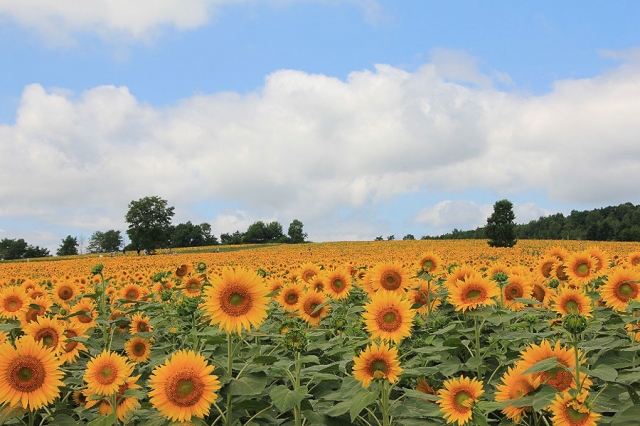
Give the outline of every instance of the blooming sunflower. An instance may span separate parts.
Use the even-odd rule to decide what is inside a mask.
[[[306,283],[309,283],[312,278],[316,276],[320,273],[320,267],[312,263],[308,262],[301,265],[298,272],[297,276],[301,279]]]
[[[133,396],[125,396],[125,391],[132,389],[141,389],[141,386],[137,384],[137,381],[140,377],[140,375],[127,378],[123,384],[119,386],[116,396],[116,413],[117,417],[121,422],[125,423],[128,421],[135,410],[140,408],[140,403],[137,397]],[[110,403],[104,399],[99,406],[99,413],[104,416],[111,414],[113,410]]]
[[[639,301],[639,293],[640,271],[636,269],[619,268],[608,277],[605,285],[599,288],[601,297],[606,305],[618,311],[624,311],[630,300]]]
[[[15,347],[7,342],[0,344],[0,377],[3,382],[0,388],[0,404],[8,404],[12,407],[20,406],[25,409],[36,410],[54,401],[60,395],[60,388],[65,385],[61,380],[64,374],[60,368],[61,362],[52,351],[33,339],[29,334],[17,339]]]
[[[456,311],[463,311],[473,309],[482,306],[497,303],[492,298],[498,296],[500,292],[499,288],[495,282],[476,273],[472,275],[466,276],[464,281],[458,280],[456,284],[449,289],[449,300],[451,304],[455,306]]]
[[[217,376],[212,374],[214,367],[208,364],[203,355],[190,351],[180,350],[172,355],[164,364],[154,368],[148,383],[150,400],[151,404],[165,417],[173,421],[190,421],[193,416],[202,418],[208,414],[211,405],[217,398],[216,391],[221,387]]]
[[[320,322],[327,314],[330,308],[329,304],[326,304],[329,300],[325,294],[312,291],[308,291],[300,297],[297,308],[301,318],[308,322],[311,326],[317,326]]]
[[[447,423],[451,423],[458,422],[459,426],[463,425],[471,419],[473,414],[472,409],[473,405],[478,402],[479,398],[484,392],[482,388],[483,382],[479,381],[475,378],[471,379],[467,377],[461,377],[448,380],[444,382],[444,388],[438,391],[439,398],[436,402],[440,405],[440,409]]]
[[[454,287],[460,282],[464,282],[468,276],[472,276],[478,274],[473,267],[467,265],[463,265],[457,267],[448,275],[446,280],[444,286],[449,292],[452,287]]]
[[[558,366],[542,372],[533,373],[534,378],[539,379],[541,383],[545,383],[555,388],[560,392],[563,392],[577,387],[573,373],[569,370],[575,368],[575,355],[574,348],[570,348],[562,347],[559,341],[552,347],[548,340],[544,339],[540,345],[532,344],[528,346],[521,352],[520,356],[521,360],[516,363],[517,366],[526,369],[541,361],[551,358],[556,357]],[[582,388],[589,388],[593,382],[580,371],[580,380],[582,383]],[[577,354],[581,359],[581,352]]]
[[[355,379],[361,382],[364,388],[369,386],[372,380],[377,379],[385,379],[392,383],[396,382],[403,370],[400,366],[397,349],[388,345],[387,342],[383,342],[379,345],[374,342],[358,355],[354,360],[353,375]]]
[[[557,395],[550,407],[552,415],[553,426],[596,426],[601,415],[592,411],[592,410],[585,402],[588,392],[582,392],[574,397],[570,393],[567,392]]]
[[[531,297],[532,291],[532,282],[523,276],[513,275],[509,278],[508,283],[502,288],[505,307],[513,311],[517,311],[525,308],[525,303],[517,302],[514,300],[518,298],[523,298],[527,299]]]
[[[131,320],[129,327],[130,334],[135,334],[140,333],[149,332],[153,331],[153,327],[149,323],[151,319],[143,314],[143,313],[139,312],[134,314]]]
[[[297,309],[298,302],[300,298],[304,291],[302,284],[296,282],[285,285],[277,295],[275,300],[282,306],[285,311],[291,312]]]
[[[27,310],[30,299],[23,289],[17,286],[7,286],[0,293],[0,317],[11,319],[18,318],[19,314]]]
[[[80,351],[87,351],[86,346],[81,342],[70,339],[77,337],[87,338],[90,337],[86,334],[84,329],[72,324],[67,324],[63,334],[67,339],[64,347],[62,351],[59,355],[60,359],[66,363],[73,363],[79,357]]]
[[[418,261],[418,269],[426,273],[433,275],[441,266],[443,262],[441,258],[436,254],[432,252],[427,252],[420,257]]]
[[[441,304],[441,300],[437,295],[439,291],[439,286],[434,280],[430,283],[423,280],[419,280],[418,285],[410,291],[408,297],[412,304],[418,306],[417,311],[420,314],[426,314],[430,311],[436,310]]]
[[[379,338],[392,341],[396,343],[400,343],[402,339],[411,335],[411,329],[416,310],[411,309],[411,302],[397,293],[389,291],[380,291],[372,295],[371,301],[364,306],[364,312],[362,315],[365,325],[365,329],[371,334],[370,338],[373,340]]]
[[[202,282],[196,277],[190,277],[182,284],[183,294],[189,297],[197,297],[200,295],[202,287]]]
[[[128,359],[137,363],[142,363],[148,361],[151,353],[151,343],[150,339],[135,336],[126,342],[124,346]]]
[[[86,329],[93,327],[97,324],[95,320],[98,316],[98,313],[95,308],[95,302],[91,299],[87,298],[83,298],[70,309],[70,319],[72,323],[77,325]]]
[[[635,251],[630,253],[627,257],[627,260],[630,266],[634,267],[640,265],[640,251]]]
[[[540,386],[540,377],[535,378],[532,374],[522,375],[525,370],[525,365],[518,365],[514,367],[509,367],[507,372],[503,374],[501,381],[502,383],[496,386],[497,391],[495,397],[496,402],[502,402],[523,397],[528,395]],[[518,425],[524,413],[532,410],[532,406],[517,407],[513,405],[508,405],[501,411],[511,420]]]
[[[77,288],[77,284],[73,281],[64,280],[59,282],[54,286],[52,290],[52,294],[54,301],[63,306],[68,306],[79,293]]]
[[[599,248],[594,246],[595,247],[589,247],[584,251],[596,260],[595,271],[597,273],[602,273],[608,268],[610,260],[607,252]]]
[[[352,278],[348,271],[344,268],[339,268],[323,274],[323,279],[326,284],[326,293],[335,300],[341,300],[348,297],[352,287]]]
[[[552,256],[559,260],[561,262],[563,262],[567,260],[569,256],[569,254],[568,250],[564,248],[559,246],[555,246],[550,249],[546,252],[546,255]]]
[[[541,305],[548,308],[555,295],[555,290],[547,286],[545,281],[539,280],[541,281],[535,280],[532,284],[532,290],[531,297],[536,300],[543,304]]]
[[[539,260],[538,265],[538,271],[543,277],[547,279],[551,277],[556,265],[560,261],[555,256],[547,255]]]
[[[570,313],[578,313],[583,315],[588,318],[592,316],[593,307],[591,299],[581,290],[566,287],[559,290],[553,301],[553,310],[558,313],[564,316]]]
[[[116,353],[105,350],[101,354],[91,359],[87,364],[84,377],[88,390],[93,394],[98,394],[104,396],[109,396],[117,392],[120,386],[125,383],[126,379],[130,377],[133,370],[133,364],[128,363],[124,357]]]
[[[569,257],[565,263],[565,272],[568,276],[570,281],[575,284],[584,285],[588,283],[595,278],[595,272],[597,264],[597,260],[583,250],[582,252],[574,253]]]
[[[259,327],[267,316],[267,306],[270,300],[268,296],[268,290],[261,277],[254,272],[239,268],[234,269],[226,267],[222,271],[222,275],[212,279],[212,286],[206,288],[202,308],[210,319],[211,325],[220,323],[219,328],[231,332],[236,332],[240,334],[243,328],[249,330],[251,326]]]
[[[142,286],[134,283],[130,283],[123,286],[119,293],[119,297],[129,302],[137,301],[143,298],[146,293]]]
[[[51,349],[56,355],[63,351],[66,343],[66,336],[64,335],[65,323],[61,321],[56,317],[50,318],[42,316],[27,325],[24,329],[25,333],[30,335],[44,346]]]
[[[410,283],[409,277],[402,266],[396,263],[378,263],[371,271],[369,275],[371,287],[375,291],[384,290],[404,294]]]
[[[30,323],[36,320],[38,317],[43,316],[51,309],[52,303],[48,296],[46,297],[39,297],[28,301],[28,306],[26,310],[23,310],[19,313],[18,318],[20,321],[22,327],[25,327]]]
[[[184,277],[190,272],[192,268],[191,265],[185,264],[183,264],[176,268],[175,275],[178,277]]]

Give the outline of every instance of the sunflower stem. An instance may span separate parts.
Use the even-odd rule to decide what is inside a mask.
[[[575,362],[575,366],[574,370],[575,378],[577,388],[577,392],[578,396],[581,393],[582,383],[580,379],[580,363],[578,347],[578,336],[572,333],[572,343],[574,350]]]
[[[390,426],[389,411],[389,392],[390,394],[389,382],[387,379],[383,379],[381,383],[381,400],[382,422],[382,426]]]
[[[301,361],[300,352],[296,350],[295,355],[295,373],[294,392],[300,387],[301,367]],[[302,422],[301,421],[301,402],[298,402],[294,409],[294,414],[295,426],[301,426]]]
[[[475,342],[476,357],[481,360],[480,335],[480,326],[478,323],[478,315],[474,315]],[[477,372],[477,376],[478,380],[481,380],[481,368],[482,362],[478,362]]]
[[[234,355],[233,346],[233,335],[231,332],[227,332],[228,344],[228,369],[227,369],[230,380],[230,388],[233,380],[233,353]],[[229,388],[227,395],[227,400],[226,415],[225,422],[227,426],[231,426],[232,422],[232,396]]]

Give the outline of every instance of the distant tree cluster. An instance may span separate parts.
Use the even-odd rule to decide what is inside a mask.
[[[0,260],[7,260],[24,259],[44,257],[50,256],[50,253],[48,249],[28,244],[24,239],[11,239],[5,238],[0,241]]]
[[[640,241],[640,205],[635,205],[631,203],[626,203],[616,206],[612,206],[586,211],[572,210],[570,214],[566,217],[561,213],[541,217],[526,224],[515,224],[514,229],[516,239],[552,239],[557,240],[561,239],[603,241]],[[425,236],[421,239],[482,239],[489,238],[486,227],[480,227],[473,230],[464,231],[456,229],[449,233],[434,237]]]
[[[295,218],[289,226],[287,235],[284,234],[282,225],[276,221],[265,223],[262,221],[258,221],[252,224],[248,227],[247,231],[243,233],[238,230],[231,234],[227,233],[221,234],[220,239],[222,244],[264,243],[302,243],[306,241],[307,235],[303,230],[303,223]]]

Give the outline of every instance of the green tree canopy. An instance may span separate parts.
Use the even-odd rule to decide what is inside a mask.
[[[303,230],[303,223],[295,218],[289,226],[288,230],[288,234],[290,238],[291,243],[303,243],[307,237],[307,234]]]
[[[109,252],[119,251],[123,244],[123,238],[119,230],[109,230],[105,232],[97,231],[93,233],[89,240],[87,249],[90,253]]]
[[[78,243],[77,238],[68,235],[66,238],[62,239],[62,242],[56,253],[58,256],[77,255],[78,253]]]
[[[130,247],[139,250],[143,250],[153,251],[158,248],[167,247],[169,242],[171,227],[171,221],[174,214],[174,207],[167,207],[167,201],[157,196],[145,197],[139,200],[130,202],[125,220],[129,225],[127,233],[131,242]]]
[[[489,239],[488,244],[492,247],[512,247],[516,244],[515,231],[515,215],[513,211],[513,204],[509,201],[505,199],[496,202],[494,205],[494,210],[492,214],[487,220],[487,224],[485,228],[485,235]]]
[[[0,260],[12,260],[26,258],[34,258],[50,256],[49,250],[48,249],[30,245],[23,239],[11,239],[5,238],[0,241]]]

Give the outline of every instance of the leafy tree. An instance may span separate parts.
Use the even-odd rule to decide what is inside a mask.
[[[233,245],[241,244],[243,241],[244,233],[243,235],[240,231],[236,231],[232,234],[226,233],[224,233],[220,235],[220,239],[222,244],[235,244]]]
[[[150,251],[154,251],[155,249],[168,246],[169,242],[171,227],[171,221],[174,214],[174,207],[167,207],[167,201],[157,196],[145,197],[139,200],[130,202],[125,220],[129,225],[127,233],[131,242],[131,246],[138,250],[143,249]]]
[[[403,237],[403,240],[415,240],[415,236],[412,234],[408,234]]]
[[[488,244],[492,247],[512,247],[516,244],[515,231],[515,215],[513,211],[513,204],[509,201],[505,199],[496,202],[494,205],[494,210],[492,214],[487,220],[487,224],[485,228],[486,237],[489,238]]]
[[[34,258],[50,256],[49,250],[45,248],[41,248],[37,246],[28,245],[24,239],[11,239],[5,238],[0,241],[0,259],[8,260],[12,260],[26,258]]]
[[[261,221],[257,221],[249,226],[246,232],[245,232],[243,241],[246,243],[261,243],[265,241],[266,225]]]
[[[58,256],[77,255],[78,253],[78,243],[77,238],[68,235],[66,238],[62,239],[62,242],[56,253]]]
[[[123,245],[123,238],[119,230],[109,230],[105,232],[97,231],[93,233],[89,240],[87,247],[88,252],[93,253],[118,251]]]
[[[303,243],[307,237],[307,234],[303,230],[303,223],[295,218],[289,226],[288,230],[288,234],[290,238],[291,243]]]
[[[207,223],[195,225],[188,221],[189,222],[179,224],[175,226],[171,227],[170,235],[171,247],[198,247],[218,244],[217,238],[211,234],[211,226]]]
[[[384,239],[382,235],[378,236],[377,236],[374,241],[383,241]]]
[[[28,246],[24,254],[24,258],[37,258],[50,256],[50,253],[48,249],[37,246],[28,245]]]
[[[269,222],[265,226],[265,240],[269,242],[283,241],[283,237],[285,237],[283,233],[283,228],[280,223],[276,221]]]

